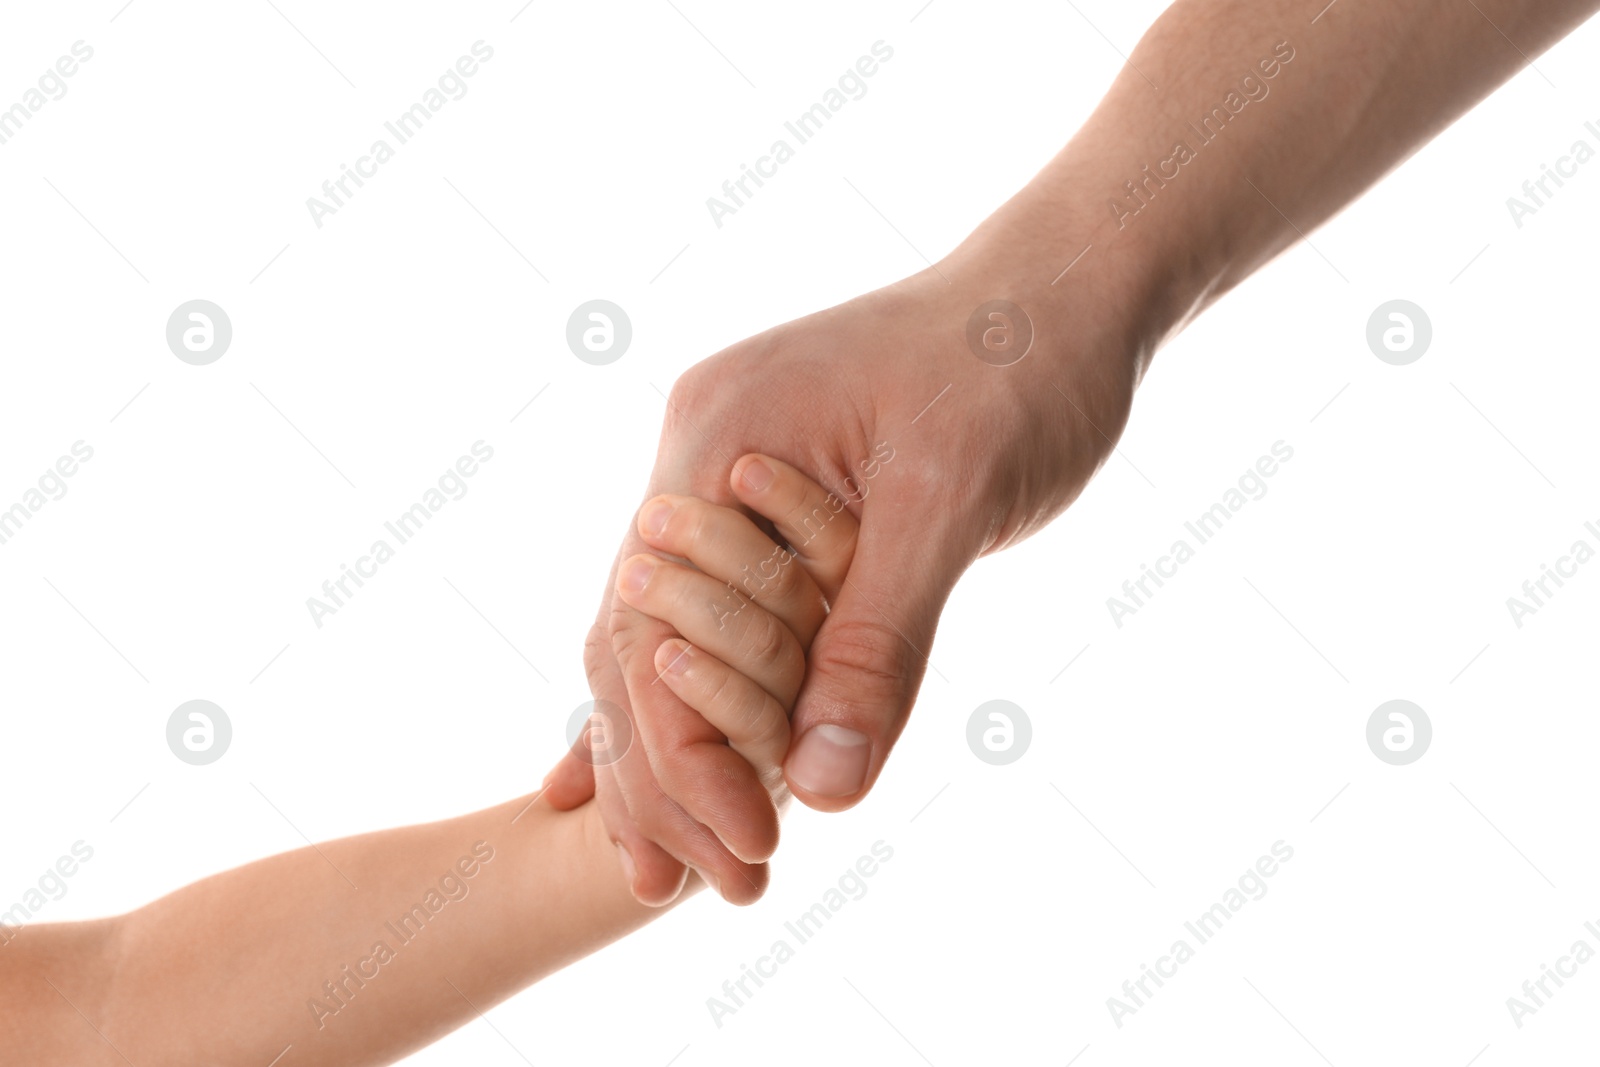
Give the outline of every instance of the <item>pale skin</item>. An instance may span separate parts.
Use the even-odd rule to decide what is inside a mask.
[[[292,1045],[283,1062],[301,1067],[387,1064],[443,1036],[529,985],[664,914],[635,900],[595,804],[556,811],[534,794],[459,818],[357,836],[271,857],[201,880],[122,917],[0,930],[0,1045],[6,1060],[42,1067],[191,1067],[203,1063],[267,1064]],[[855,548],[855,519],[818,486],[781,462],[746,456],[741,465],[764,461],[775,476],[761,492],[740,487],[739,504],[767,521],[795,551],[786,553],[743,512],[675,496],[670,546],[686,563],[660,560],[636,603],[697,640],[669,642],[660,652],[661,682],[716,733],[722,754],[708,758],[773,789],[774,807],[781,804],[789,712],[803,676],[804,655]],[[753,600],[730,592],[727,584],[767,560],[782,570]],[[833,516],[817,536],[788,522],[820,508]],[[760,652],[777,646],[790,651],[780,659]],[[705,884],[691,876],[682,898]],[[728,896],[754,899],[754,886]]]
[[[0,950],[0,1041],[23,1062],[44,1064],[268,1062],[291,1042],[297,1064],[386,1063],[468,1020],[553,969],[626,933],[701,884],[693,866],[736,902],[756,899],[766,884],[784,788],[821,811],[853,807],[872,789],[917,695],[942,604],[973,560],[1021,541],[1062,513],[1108,455],[1156,349],[1214,301],[1334,213],[1593,12],[1596,0],[1399,0],[1337,3],[1312,27],[1313,4],[1287,0],[1182,0],[1152,27],[1094,115],[1039,175],[929,271],[737,344],[696,367],[675,385],[649,494],[670,494],[680,508],[662,532],[642,520],[626,537],[585,654],[594,695],[630,710],[638,739],[625,757],[598,770],[570,757],[553,774],[544,799],[512,823],[525,799],[454,821],[348,839],[222,873],[119,919],[28,928]],[[691,652],[683,680],[665,670],[683,650],[666,604],[688,587],[687,568],[660,570],[639,589],[618,580],[625,562],[650,551],[686,556],[674,530],[688,497],[762,512],[746,460],[726,483],[727,458],[760,449],[836,486],[870,484],[845,513],[860,521],[860,548],[825,595],[833,608],[783,619],[798,646],[814,638],[803,683],[781,634],[746,632],[750,685],[775,701],[799,692],[783,768],[749,761],[787,741],[790,724],[717,715],[720,684],[694,693],[695,665],[709,667],[711,652]],[[496,849],[438,923],[410,944],[319,1031],[305,1003],[482,839]],[[1237,80],[1286,39],[1297,50],[1261,106],[1253,105],[1125,227],[1107,207]],[[998,368],[975,359],[964,338],[971,311],[994,298],[1024,306],[1035,324],[1035,347],[1021,363]],[[896,453],[866,481],[862,466],[887,441]],[[577,921],[540,923],[555,908]]]
[[[873,787],[915,701],[945,598],[974,560],[1022,541],[1065,511],[1108,456],[1127,419],[1134,391],[1159,347],[1225,293],[1335,213],[1600,7],[1598,0],[1343,0],[1320,12],[1322,0],[1179,0],[1148,31],[1093,116],[1037,176],[934,267],[879,290],[740,342],[692,368],[674,386],[648,491],[733,500],[717,460],[758,449],[787,460],[836,489],[866,483],[871,492],[849,505],[861,523],[859,552],[810,654],[784,770],[791,793],[816,810],[839,811],[859,803]],[[776,838],[772,796],[749,778],[707,775],[701,755],[707,736],[653,681],[656,651],[675,634],[608,585],[585,651],[592,692],[630,711],[644,747],[598,771],[569,757],[549,775],[547,797],[559,807],[596,800],[610,836],[628,851],[635,896],[656,906],[676,898],[688,865],[716,874],[731,900],[762,884]],[[1003,368],[977,359],[967,345],[967,320],[980,305],[1000,298],[1024,308],[1036,334],[1026,358]],[[1192,160],[1134,200],[1125,185],[1160,165],[1247,73],[1271,93],[1243,107]],[[617,564],[659,545],[637,528],[625,536]],[[887,441],[897,457],[869,476],[861,467]],[[1047,119],[1048,101],[1018,101]]]

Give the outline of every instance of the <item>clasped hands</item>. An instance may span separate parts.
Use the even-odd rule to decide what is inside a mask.
[[[620,731],[632,740],[616,758],[597,759],[579,743],[546,777],[543,796],[559,810],[595,799],[637,900],[663,906],[679,896],[691,867],[732,903],[750,904],[764,893],[779,835],[778,811],[791,794],[818,811],[847,810],[870,792],[909,714],[928,664],[938,617],[956,580],[979,556],[1022,540],[1065,509],[1105,458],[1126,419],[1136,375],[1120,341],[1080,323],[1068,334],[1064,301],[1033,279],[994,292],[995,271],[962,267],[986,259],[982,247],[889,287],[746,340],[691,368],[673,387],[646,500],[626,534],[584,651],[595,706],[626,718]],[[756,742],[734,746],[681,699],[698,663],[716,663],[719,646],[740,660],[769,664],[771,678],[804,677],[795,692],[752,678],[727,685],[763,685],[767,705],[782,708]],[[967,345],[967,321],[973,310],[998,295],[1028,310],[1033,338],[1028,357],[1006,367],[983,360]],[[688,553],[694,544],[737,535],[740,512],[767,533],[736,573],[703,572]],[[679,633],[657,619],[667,603],[681,610],[687,600],[701,625]]]

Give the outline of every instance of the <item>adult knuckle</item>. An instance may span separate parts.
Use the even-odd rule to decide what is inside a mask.
[[[847,678],[853,686],[864,689],[867,697],[900,697],[913,674],[912,652],[904,637],[887,623],[871,619],[833,619],[826,640],[813,649],[813,665],[816,670],[834,677]]]
[[[648,797],[635,797],[629,808],[630,816],[641,833],[649,839],[664,846],[682,835],[690,821],[682,806],[664,790],[660,782],[652,777],[652,789],[648,790]]]
[[[686,428],[692,431],[697,415],[707,414],[716,402],[719,390],[715,372],[705,363],[697,364],[686,371],[675,381],[668,394],[668,410],[666,419],[669,426],[678,427],[680,423],[687,422],[692,424]]]
[[[657,754],[655,773],[664,794],[676,804],[693,796],[693,791],[705,772],[705,762],[694,745],[685,745]]]
[[[583,651],[583,661],[586,675],[592,684],[595,680],[596,676],[604,665],[613,657],[614,651],[610,632],[597,621],[586,634]]]
[[[604,636],[610,643],[609,654],[619,657],[637,639],[638,615],[619,597],[613,597],[605,619]]]

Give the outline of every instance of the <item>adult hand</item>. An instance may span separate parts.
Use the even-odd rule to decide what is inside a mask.
[[[869,792],[902,728],[927,666],[938,616],[956,580],[978,556],[1021,540],[1066,507],[1102,461],[1125,421],[1137,372],[1127,340],[1079,321],[1067,328],[1065,290],[1049,291],[1050,273],[1001,284],[984,248],[973,246],[944,264],[877,292],[738,343],[686,372],[672,390],[648,498],[671,492],[734,505],[754,502],[765,487],[759,469],[740,463],[729,486],[736,458],[757,450],[785,460],[832,489],[861,523],[858,547],[841,592],[816,637],[794,719],[785,783],[806,805],[831,812],[851,807]],[[547,782],[546,796],[559,808],[596,796],[641,901],[664,904],[678,894],[686,864],[708,874],[729,901],[751,902],[765,889],[767,860],[777,843],[776,806],[782,795],[750,777],[714,773],[701,746],[722,741],[658,683],[657,650],[674,632],[625,605],[615,583],[629,581],[625,560],[650,548],[651,506],[625,539],[586,647],[586,666],[594,696],[628,712],[635,743],[618,761],[598,766],[570,753]],[[977,351],[968,343],[968,323],[980,305],[1001,298],[1026,307],[1021,318],[981,318]],[[791,529],[824,528],[822,514],[792,520]],[[759,576],[742,591],[760,598]]]
[[[1302,0],[1196,0],[1171,5],[1141,41],[1104,100],[1059,156],[947,259],[906,281],[739,343],[689,371],[673,390],[651,489],[732,501],[726,478],[737,456],[757,450],[791,462],[844,496],[861,521],[860,545],[838,600],[818,634],[794,718],[786,784],[805,804],[830,812],[854,805],[872,786],[917,694],[940,610],[956,579],[975,558],[1024,538],[1067,507],[1109,452],[1125,421],[1132,390],[1155,348],[1200,311],[1339,209],[1600,6],[1600,0],[1484,0],[1462,5],[1423,0],[1332,7],[1307,25]],[[571,756],[552,773],[547,794],[559,807],[597,796],[608,827],[631,858],[635,895],[649,904],[672,899],[690,863],[717,880],[730,901],[759,897],[777,835],[772,798],[754,777],[711,776],[696,746],[716,742],[654,682],[653,654],[669,634],[606,593],[585,660],[595,695],[630,711],[640,742],[619,762],[595,771]],[[973,314],[991,301],[1009,301],[1008,320]],[[648,547],[640,532],[629,532],[621,559]],[[1016,355],[1026,323],[1033,339],[1019,363],[992,365]]]

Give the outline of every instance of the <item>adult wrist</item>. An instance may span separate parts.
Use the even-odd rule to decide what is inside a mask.
[[[1157,348],[1185,323],[1206,288],[1193,269],[1195,260],[1163,247],[1154,235],[1121,231],[1109,212],[1094,210],[1107,202],[1104,189],[1097,196],[1086,181],[1064,179],[1045,172],[1023,189],[986,220],[936,267],[957,300],[966,299],[975,309],[992,300],[1013,303],[1029,317],[1037,345],[1028,355],[1040,362],[1081,361],[1087,354],[1113,362],[1115,371],[1140,378]]]
[[[1042,332],[1046,357],[1081,358],[1086,346],[1121,355],[1138,382],[1156,351],[1231,284],[1227,234],[1205,234],[1215,221],[1191,213],[1188,219],[1171,219],[1166,226],[1142,226],[1117,215],[1118,167],[1105,161],[1127,152],[1124,145],[1100,131],[1086,130],[938,264],[938,270],[959,290],[1013,302],[1059,334],[1055,347]]]

